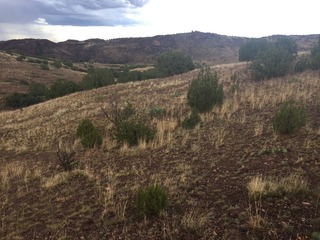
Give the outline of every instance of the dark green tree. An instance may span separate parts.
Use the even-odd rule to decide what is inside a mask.
[[[280,46],[272,45],[266,50],[258,54],[258,55],[252,62],[250,68],[253,79],[257,80],[261,80],[276,77],[281,77],[287,74],[294,58],[290,52],[286,49]]]
[[[155,68],[156,68],[165,76],[170,76],[174,75],[179,74],[193,70],[195,67],[190,56],[187,55],[180,52],[168,52],[160,55],[157,59],[155,64]]]
[[[114,138],[120,143],[126,143],[130,146],[134,146],[139,144],[139,141],[144,141],[148,143],[149,142],[153,139],[156,133],[156,130],[148,125],[145,120],[139,117],[135,116],[135,117],[129,119],[123,120],[115,125],[113,132],[114,132]]]
[[[76,135],[81,139],[81,144],[86,148],[92,148],[95,146],[100,146],[102,143],[102,138],[100,134],[96,128],[93,124],[89,119],[84,119],[79,125],[77,129]]]
[[[45,95],[47,99],[51,99],[63,96],[76,92],[81,91],[81,86],[76,83],[72,81],[70,81],[56,80],[47,90]]]
[[[297,57],[297,60],[294,67],[294,71],[297,72],[302,72],[308,69],[309,67],[310,69],[310,56],[306,55],[302,55],[304,56]]]
[[[320,69],[320,37],[318,43],[315,47],[313,47],[311,51],[311,55],[310,66],[312,70],[315,70]]]
[[[44,97],[46,92],[46,88],[45,84],[41,83],[38,83],[34,82],[29,85],[29,92],[31,95],[40,97]]]
[[[56,68],[61,68],[62,66],[62,65],[61,61],[57,60],[54,60],[52,64],[52,66],[54,66]]]
[[[188,103],[190,107],[195,109],[201,113],[210,111],[214,105],[221,105],[223,102],[224,93],[223,90],[223,86],[219,82],[219,78],[217,74],[218,73],[212,74],[209,67],[201,70],[197,78],[192,80],[188,90],[187,97]]]
[[[98,68],[96,69],[90,69],[87,74],[83,79],[82,84],[83,88],[87,90],[101,87],[109,85],[114,84],[116,83],[114,77],[114,76],[111,70],[106,68]]]
[[[42,102],[42,100],[40,97],[31,95],[32,94],[26,93],[13,93],[5,98],[5,105],[12,108],[20,108],[25,107],[36,104]]]
[[[168,198],[166,192],[161,186],[157,185],[151,185],[145,188],[140,188],[137,193],[136,198],[135,205],[136,203],[136,209],[138,216],[145,216],[150,217],[159,215],[161,211],[166,209],[168,205]]]
[[[296,132],[306,124],[306,110],[296,102],[294,100],[290,100],[285,102],[277,112],[273,120],[273,127],[276,132],[284,134],[291,134]]]
[[[254,59],[258,54],[264,51],[269,48],[270,43],[265,39],[250,39],[250,40],[241,46],[239,50],[239,61],[250,61]]]
[[[297,45],[295,41],[291,38],[287,36],[280,36],[275,43],[275,45],[280,47],[286,49],[290,54],[295,55],[297,54]]]

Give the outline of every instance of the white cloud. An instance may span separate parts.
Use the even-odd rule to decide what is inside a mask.
[[[312,34],[319,33],[318,22],[318,4],[317,0],[309,0],[305,1],[297,0],[287,1],[271,0],[267,1],[247,0],[199,0],[195,1],[177,0],[91,0],[84,1],[74,0],[29,0],[33,3],[38,2],[37,8],[27,7],[26,13],[21,9],[21,15],[12,2],[16,2],[22,6],[26,6],[24,0],[0,0],[0,6],[4,7],[0,12],[1,21],[1,11],[5,11],[4,1],[8,2],[11,10],[15,10],[15,14],[20,16],[19,21],[15,26],[11,23],[6,25],[3,20],[0,29],[0,39],[14,38],[20,36],[39,38],[46,38],[56,41],[63,41],[69,39],[77,39],[82,40],[90,38],[98,38],[107,39],[121,37],[138,37],[185,32],[189,32],[194,30],[236,36],[258,37],[276,34]],[[29,13],[34,16],[29,24],[21,24],[21,20],[30,18]]]
[[[34,21],[35,24],[44,25],[48,25],[47,21],[43,18],[39,18]]]

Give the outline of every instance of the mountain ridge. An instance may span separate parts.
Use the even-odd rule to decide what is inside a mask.
[[[250,38],[242,37],[230,36],[194,31],[195,32],[173,34],[169,35],[160,35],[149,37],[120,38],[107,40],[99,39],[90,39],[82,41],[74,40],[69,40],[56,43],[46,39],[16,39],[5,41],[0,41],[0,50],[10,52],[14,52],[25,55],[37,57],[52,58],[77,62],[94,62],[116,64],[144,63],[151,64],[161,53],[171,51],[180,51],[190,55],[193,60],[207,62],[211,64],[218,64],[229,63],[238,61],[238,51],[241,45]],[[307,51],[317,42],[319,35],[290,35],[297,42],[299,51]],[[282,35],[273,35],[268,37],[263,37],[272,40],[277,38]]]

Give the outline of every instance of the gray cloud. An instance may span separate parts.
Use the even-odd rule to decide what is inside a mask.
[[[61,25],[84,26],[104,26],[127,25],[131,25],[136,23],[135,21],[127,17],[128,13],[132,14],[139,8],[144,6],[149,0],[27,0],[1,0],[0,5],[0,22],[5,23],[13,23],[18,24],[34,22],[36,19],[41,18],[45,19],[50,25]]]

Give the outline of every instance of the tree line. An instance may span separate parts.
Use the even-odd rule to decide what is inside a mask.
[[[291,38],[284,36],[280,36],[276,41],[272,42],[265,39],[251,39],[239,48],[239,61],[244,61],[251,62],[250,69],[251,74],[254,80],[260,80],[285,76],[292,68],[294,72],[301,72],[310,69],[315,70],[320,68],[320,38],[316,46],[311,49],[311,54],[309,55],[297,56],[297,45]]]
[[[29,86],[28,92],[24,93],[14,93],[6,97],[5,102],[6,106],[12,108],[20,108],[25,107],[55,98],[64,96],[72,93],[106,86],[119,83],[124,83],[134,81],[140,81],[149,79],[160,78],[174,75],[189,71],[195,68],[191,58],[186,54],[179,52],[169,52],[159,55],[157,58],[153,68],[143,71],[139,71],[130,69],[130,66],[123,66],[119,68],[91,68],[83,78],[81,82],[79,83],[67,80],[57,80],[47,87],[41,83],[31,83]]]

